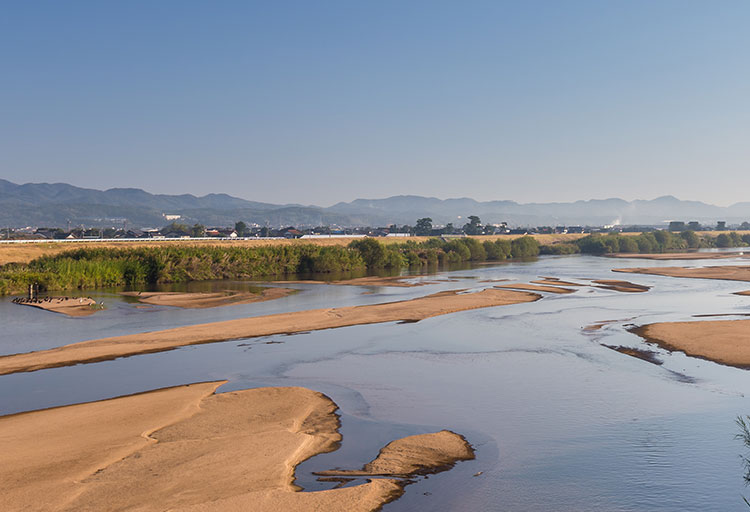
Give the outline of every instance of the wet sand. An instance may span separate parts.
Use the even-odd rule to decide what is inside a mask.
[[[628,281],[604,279],[605,280],[595,280],[591,281],[601,286],[596,287],[606,289],[628,293],[638,293],[647,292],[652,287],[636,284]]]
[[[89,316],[103,309],[98,307],[96,301],[87,297],[49,297],[40,299],[36,302],[15,302],[20,305],[35,307],[48,311],[64,314],[71,317],[78,317]]]
[[[750,266],[710,266],[706,267],[641,267],[613,269],[614,272],[635,273],[673,277],[726,280],[745,281],[750,281]]]
[[[495,288],[512,289],[516,289],[534,291],[553,293],[560,294],[567,294],[572,293],[576,290],[572,289],[554,286],[547,286],[522,283],[514,284],[496,285]]]
[[[213,394],[223,382],[208,382],[170,388],[119,398],[0,417],[0,446],[4,462],[0,467],[0,493],[3,497],[3,510],[89,511],[118,510],[164,511],[223,511],[227,510],[270,511],[282,510],[371,511],[402,495],[405,482],[394,479],[378,479],[356,486],[317,492],[300,492],[294,484],[295,466],[314,455],[335,450],[341,440],[336,404],[322,394],[301,387],[263,388]],[[401,476],[415,473],[424,468],[449,467],[458,460],[473,458],[473,452],[460,435],[443,432],[401,439],[389,444],[380,454],[396,452],[400,464],[378,464],[378,470],[397,470]]]
[[[750,320],[713,320],[711,321],[669,322],[649,324],[636,328],[631,331],[648,341],[655,343],[669,350],[681,351],[690,356],[703,358],[723,364],[745,368],[750,368]]]
[[[228,291],[211,293],[201,292],[190,293],[186,292],[121,292],[122,295],[137,298],[139,302],[152,305],[168,306],[197,309],[268,301],[288,296],[297,291],[289,288],[266,288],[261,293]]]
[[[434,433],[415,435],[396,440],[385,446],[374,460],[367,464],[360,470],[334,470],[315,472],[316,475],[327,476],[386,476],[407,477],[417,474],[430,474],[449,469],[458,461],[474,459],[474,450],[465,438],[453,432],[446,430]]]
[[[551,277],[543,277],[537,280],[531,281],[531,283],[546,285],[561,286],[587,286],[583,284],[576,283],[560,280],[559,278]]]
[[[620,346],[615,346],[603,344],[604,347],[611,349],[623,354],[633,357],[661,366],[664,362],[657,357],[658,353],[648,350],[644,350],[630,347]]]
[[[0,357],[0,375],[113,359],[120,357],[170,350],[182,346],[254,337],[301,332],[358,325],[399,321],[414,322],[436,316],[473,309],[516,304],[536,301],[542,297],[538,294],[528,292],[494,289],[488,289],[475,293],[464,293],[460,290],[447,291],[409,300],[371,305],[311,310],[240,319],[181,327],[160,331],[107,338],[76,343],[52,349]]]
[[[406,280],[412,280],[421,276],[387,276],[383,277],[375,276],[370,276],[340,280],[329,281],[315,280],[293,280],[273,281],[274,283],[285,284],[316,284],[339,285],[364,286],[381,286],[404,287],[414,287],[423,286],[429,284],[435,284],[439,281],[423,281],[409,282]]]

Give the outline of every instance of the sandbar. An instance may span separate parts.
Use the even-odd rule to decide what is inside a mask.
[[[710,266],[706,267],[641,267],[613,269],[614,272],[635,273],[685,278],[712,279],[742,281],[750,281],[750,266]]]
[[[400,275],[398,276],[387,276],[383,277],[377,276],[370,276],[347,279],[327,281],[317,280],[293,280],[271,281],[275,283],[286,284],[318,284],[339,285],[362,286],[381,286],[404,287],[416,287],[436,283],[436,281],[422,281],[410,282],[408,281],[422,276],[414,275]]]
[[[405,482],[394,479],[376,479],[360,485],[317,492],[303,492],[293,483],[296,465],[317,454],[335,450],[341,440],[336,404],[323,394],[301,387],[259,388],[217,394],[213,392],[224,382],[209,382],[163,389],[119,398],[0,417],[0,449],[4,455],[0,471],[0,493],[3,497],[3,510],[88,511],[117,510],[162,511],[273,511],[280,510],[373,511],[402,494]],[[424,449],[410,452],[413,467],[428,466],[434,462],[431,442]]]
[[[600,288],[629,293],[640,293],[649,291],[651,287],[645,285],[641,285],[627,281],[606,279],[594,280],[592,282],[596,283],[598,288]]]
[[[615,346],[603,344],[603,346],[629,356],[633,357],[658,365],[662,365],[663,361],[658,358],[656,352],[648,350],[622,346]]]
[[[740,320],[722,320],[654,323],[635,328],[631,331],[645,339],[669,350],[683,351],[686,355],[708,359],[722,364],[746,368],[750,368],[750,320],[738,319]]]
[[[97,307],[96,301],[88,297],[45,297],[43,298],[31,300],[27,299],[14,299],[13,302],[17,304],[34,307],[48,311],[64,314],[73,317],[79,317],[88,316],[102,310],[104,307]]]
[[[169,350],[183,346],[278,334],[285,334],[350,326],[398,321],[414,322],[436,316],[473,309],[516,304],[536,301],[542,297],[538,294],[528,292],[494,289],[488,289],[473,293],[465,293],[461,290],[446,291],[409,300],[369,305],[319,309],[239,319],[180,327],[166,330],[92,340],[67,345],[52,349],[0,357],[0,375],[115,359],[121,357]]]
[[[586,286],[583,284],[577,283],[561,280],[555,277],[543,277],[537,280],[531,281],[531,283],[546,285],[563,286]]]
[[[545,292],[559,294],[565,294],[572,293],[576,290],[572,289],[554,286],[547,286],[531,284],[519,283],[515,284],[496,285],[495,288],[512,289],[516,289],[534,291]]]
[[[430,474],[450,469],[457,461],[470,460],[474,459],[474,450],[464,437],[448,430],[443,430],[435,433],[423,434],[405,437],[394,441],[385,446],[374,460],[368,463],[360,470],[332,470],[315,472],[316,475],[327,476],[388,476],[407,477],[417,474]]]
[[[744,291],[734,292],[733,294],[737,295],[746,296],[750,296],[750,290],[746,290]]]
[[[168,306],[197,309],[268,301],[288,296],[297,291],[289,288],[278,288],[271,287],[263,289],[260,293],[234,291],[214,292],[209,293],[205,292],[120,292],[123,295],[137,298],[139,302],[152,305]]]

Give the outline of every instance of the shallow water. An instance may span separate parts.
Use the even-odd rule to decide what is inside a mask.
[[[612,267],[738,264],[738,260],[648,261],[574,256],[541,258],[537,261],[466,269],[441,275],[459,280],[412,288],[299,285],[300,293],[275,301],[202,310],[157,307],[141,309],[110,291],[95,294],[109,309],[90,317],[74,319],[1,301],[2,353],[34,350],[82,340],[203,322],[313,308],[373,303],[415,297],[446,289],[490,287],[486,279],[532,280],[546,275],[587,284],[590,279],[621,279],[654,287],[648,293],[624,293],[585,286],[571,295],[548,295],[534,303],[462,312],[408,324],[390,323],[210,344],[104,362],[0,377],[0,414],[80,402],[197,381],[227,379],[221,391],[267,385],[301,385],[326,393],[341,407],[343,444],[340,450],[312,458],[297,468],[298,484],[309,490],[330,488],[333,484],[317,482],[311,472],[339,467],[358,467],[375,457],[382,446],[397,437],[448,428],[464,435],[477,448],[477,459],[409,485],[403,498],[384,507],[386,511],[427,510],[508,510],[607,511],[747,510],[740,495],[750,493],[743,483],[735,416],[750,413],[750,373],[650,347],[627,330],[627,325],[669,320],[691,320],[695,314],[750,313],[750,298],[731,294],[750,287],[750,283],[611,273]],[[664,363],[660,366],[607,349],[603,344],[651,348]],[[614,320],[597,331],[583,331],[583,326]]]

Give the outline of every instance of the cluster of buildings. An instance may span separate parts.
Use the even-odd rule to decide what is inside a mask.
[[[173,222],[161,228],[131,229],[119,228],[77,228],[65,230],[61,228],[38,228],[30,227],[18,229],[7,228],[0,232],[0,239],[57,240],[136,239],[245,238],[302,238],[306,239],[336,237],[407,237],[416,235],[437,236],[462,236],[468,234],[496,235],[501,234],[523,235],[528,234],[554,234],[608,232],[643,232],[664,228],[655,226],[544,226],[515,228],[509,228],[506,223],[479,225],[477,231],[469,233],[466,227],[454,227],[450,224],[443,226],[430,226],[429,230],[420,232],[418,227],[406,225],[401,226],[393,225],[386,227],[355,227],[321,226],[313,228],[297,228],[292,226],[281,228],[272,228],[267,226],[249,225],[239,221],[234,227],[206,227],[199,225],[188,226]],[[721,231],[731,229],[724,221],[720,221],[715,225],[702,225],[696,221],[670,221],[668,227],[669,231]],[[731,228],[750,231],[750,223],[744,222]]]

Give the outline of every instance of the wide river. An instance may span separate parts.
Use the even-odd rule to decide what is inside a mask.
[[[0,377],[0,415],[100,399],[192,382],[225,379],[229,381],[220,391],[261,386],[303,386],[326,393],[341,407],[343,442],[340,450],[312,458],[297,468],[298,484],[308,491],[332,486],[316,481],[312,471],[359,466],[373,458],[384,444],[398,437],[448,428],[465,436],[476,449],[477,459],[409,485],[403,498],[384,507],[385,511],[545,510],[564,511],[719,511],[748,510],[740,456],[744,451],[734,419],[750,412],[750,372],[650,347],[626,329],[629,325],[678,320],[711,320],[694,314],[750,314],[750,297],[731,294],[750,288],[750,283],[611,273],[615,267],[683,265],[677,262],[574,256],[483,266],[413,279],[442,282],[409,288],[291,284],[301,292],[276,301],[199,310],[141,306],[109,290],[89,293],[108,308],[90,317],[72,318],[10,303],[10,297],[0,299],[0,354],[26,352],[84,340],[227,319],[323,307],[368,304],[412,298],[442,290],[461,289],[477,290],[497,284],[481,281],[501,279],[527,282],[547,275],[590,285],[591,279],[623,279],[654,287],[648,293],[625,293],[586,286],[569,295],[544,294],[538,302],[455,313],[414,323],[389,323],[193,346],[167,352]],[[614,351],[604,345],[651,348],[663,362],[662,366]],[[247,288],[244,283],[195,283],[187,289]],[[739,264],[737,259],[686,261],[690,266]],[[583,330],[587,326],[607,321],[600,330]]]

